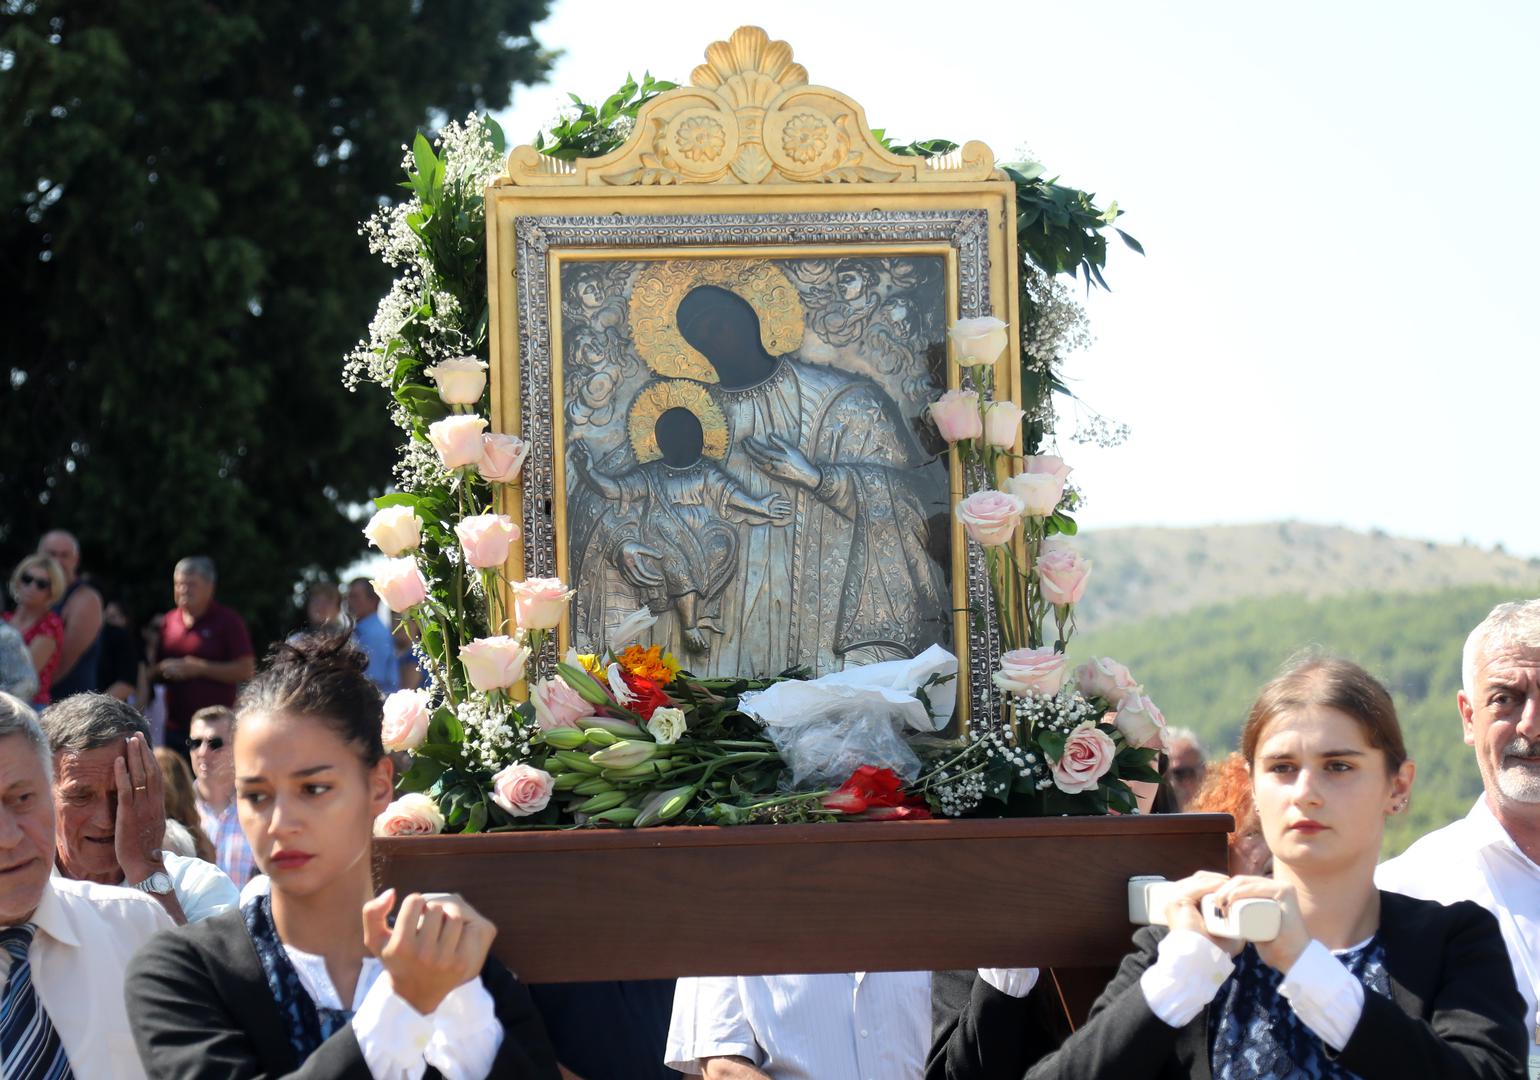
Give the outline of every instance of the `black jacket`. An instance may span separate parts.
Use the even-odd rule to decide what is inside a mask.
[[[1019,999],[996,990],[971,970],[932,973],[933,1045],[927,1059],[925,1080],[1019,1080],[1032,1065],[1058,1047],[1069,1034],[1067,1021],[1046,983],[1052,977],[1045,970],[1031,992]]]
[[[310,1080],[372,1080],[351,1024],[340,1029],[303,1063],[296,1060],[288,1034],[240,912],[236,910],[158,934],[139,951],[129,966],[125,989],[129,1019],[144,1068],[150,1080],[259,1080],[289,1076]],[[490,1076],[514,1080],[555,1080],[558,1074],[554,1053],[527,991],[499,962],[489,958],[481,974],[505,1033]],[[438,1071],[429,1067],[426,1078],[439,1078]]]
[[[1447,906],[1382,891],[1380,932],[1392,997],[1367,992],[1360,1021],[1336,1061],[1365,1080],[1525,1080],[1529,1040],[1524,1006],[1497,922],[1490,913],[1470,901]],[[1091,1010],[1090,1019],[1055,1052],[1043,1055],[1024,1073],[1031,1080],[1092,1080],[1114,1076],[1123,1080],[1211,1080],[1208,1008],[1184,1028],[1171,1028],[1149,1010],[1138,980],[1155,959],[1165,928],[1145,927],[1134,933],[1135,948]],[[986,1046],[1003,1038],[1002,1027],[1019,1025],[1025,1007],[978,980],[970,1004],[949,1038]],[[980,1080],[995,1073],[965,1070],[969,1047],[947,1048],[939,1043],[935,1050],[959,1067],[929,1075],[954,1080]]]

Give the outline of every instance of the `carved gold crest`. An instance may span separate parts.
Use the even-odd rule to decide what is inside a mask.
[[[805,313],[801,297],[784,272],[766,260],[704,259],[672,259],[651,263],[636,278],[630,299],[632,334],[636,351],[652,371],[667,378],[681,378],[713,383],[720,381],[716,371],[703,355],[685,341],[677,326],[677,310],[683,297],[698,285],[715,285],[730,290],[749,302],[758,316],[761,340],[770,356],[780,356],[801,347],[805,326]]]
[[[509,154],[506,183],[527,186],[719,185],[817,183],[965,182],[999,178],[992,153],[983,142],[967,142],[957,154],[928,159],[892,154],[875,139],[860,105],[830,88],[809,85],[807,71],[793,60],[792,48],[755,26],[744,26],[706,49],[706,63],[693,70],[690,85],[663,93],[641,108],[633,134],[624,146],[602,157],[565,162],[547,157],[531,146],[519,146]]]
[[[662,455],[656,436],[656,423],[663,413],[673,408],[685,408],[694,414],[701,424],[704,441],[702,456],[720,460],[725,458],[728,450],[728,431],[725,417],[707,387],[698,382],[679,379],[651,383],[639,393],[631,408],[628,418],[628,431],[632,447],[638,462],[644,463],[660,459]]]

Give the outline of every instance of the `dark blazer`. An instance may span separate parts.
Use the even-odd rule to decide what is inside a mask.
[[[1069,1034],[1067,1019],[1047,984],[1050,974],[1045,970],[1031,992],[1019,999],[994,989],[973,970],[932,972],[932,1009],[933,1045],[927,1059],[925,1080],[1019,1080],[1033,1064],[1058,1047]]]
[[[144,1068],[151,1080],[257,1080],[289,1076],[311,1080],[372,1080],[351,1025],[341,1028],[304,1062],[296,1061],[288,1034],[239,909],[202,921],[159,933],[139,951],[130,964],[125,989],[129,1019]],[[527,991],[500,963],[489,958],[481,974],[505,1033],[490,1076],[500,1078],[555,1080],[558,1074],[554,1053]],[[425,1076],[438,1079],[439,1073],[430,1066]]]
[[[1497,922],[1489,912],[1469,901],[1447,906],[1382,891],[1380,935],[1391,985],[1390,999],[1368,991],[1360,1020],[1336,1061],[1365,1080],[1525,1080],[1528,1043],[1525,1010]],[[1031,1080],[1117,1079],[1210,1080],[1208,1008],[1184,1028],[1171,1028],[1151,1012],[1138,983],[1142,972],[1154,962],[1165,928],[1144,926],[1133,937],[1135,948],[1092,1008],[1089,1019],[1058,1051],[1045,1056],[1024,1074]],[[979,981],[962,1024],[973,1026],[975,1042],[1002,1037],[998,1028],[1014,1022],[1008,1005],[995,999],[1008,997]],[[954,1080],[981,1078],[992,1073],[956,1071],[940,1074]]]

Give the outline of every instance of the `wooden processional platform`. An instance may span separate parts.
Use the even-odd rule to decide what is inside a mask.
[[[1228,814],[944,820],[791,825],[546,831],[376,840],[376,858],[381,883],[404,891],[447,891],[461,894],[500,928],[494,951],[522,980],[532,983],[665,978],[689,975],[804,973],[1032,966],[1074,969],[1114,967],[1130,946],[1126,882],[1131,875],[1158,874],[1174,880],[1200,869],[1225,870]]]

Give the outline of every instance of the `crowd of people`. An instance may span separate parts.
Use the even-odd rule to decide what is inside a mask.
[[[120,599],[106,594],[98,581],[82,570],[81,546],[73,534],[60,528],[41,536],[36,550],[19,561],[8,578],[12,607],[0,619],[0,689],[40,707],[85,691],[103,692],[136,707],[149,718],[155,742],[182,752],[193,713],[206,706],[233,706],[237,687],[254,674],[254,648],[243,617],[215,599],[219,575],[214,561],[206,556],[183,557],[172,569],[171,592],[175,607],[136,626]],[[348,582],[345,595],[337,583],[323,579],[310,585],[305,594],[305,624],[294,634],[321,633],[349,635],[369,658],[368,678],[384,693],[420,685],[426,676],[412,652],[404,626],[390,624],[368,579],[360,577]]]
[[[209,559],[182,559],[172,573],[176,607],[163,617],[149,664],[158,695],[107,683],[104,604],[79,575],[79,546],[55,532],[14,571],[0,728],[0,1076],[13,1077],[545,1077],[586,1080],[698,1075],[717,1080],[1012,1080],[1066,1077],[1404,1077],[1535,1078],[1540,1062],[1540,600],[1501,605],[1469,634],[1456,708],[1485,788],[1468,815],[1380,864],[1385,820],[1405,811],[1416,779],[1389,692],[1359,665],[1327,656],[1300,661],[1260,690],[1236,752],[1209,762],[1190,732],[1173,736],[1167,797],[1183,808],[1232,814],[1228,872],[1201,872],[1178,883],[1161,925],[1132,931],[1132,949],[1082,1024],[1065,1015],[1052,975],[1035,969],[710,977],[661,982],[526,988],[490,954],[496,928],[459,896],[376,892],[371,854],[373,822],[391,801],[396,763],[381,745],[382,697],[407,675],[370,591],[319,584],[307,594],[307,624],[257,667],[241,617],[215,600],[217,577]],[[1255,897],[1277,903],[1283,927],[1274,941],[1245,944],[1213,934],[1199,912],[1206,897],[1221,910]]]

